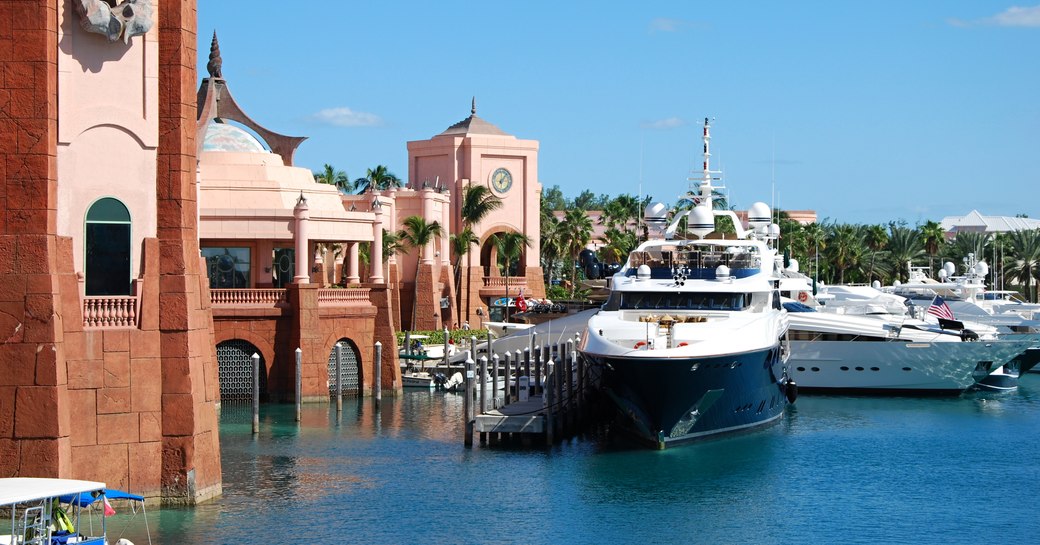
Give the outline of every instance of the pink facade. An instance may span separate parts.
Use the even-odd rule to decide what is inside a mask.
[[[428,140],[408,142],[409,175],[412,185],[446,188],[452,197],[451,231],[456,234],[462,230],[461,197],[465,187],[472,184],[485,185],[504,202],[502,207],[472,227],[481,244],[465,255],[462,264],[461,294],[462,306],[458,313],[460,319],[476,324],[485,318],[484,311],[493,300],[506,295],[505,284],[494,279],[500,276],[499,267],[491,265],[498,260],[490,238],[494,233],[511,232],[523,233],[530,238],[531,246],[523,252],[519,273],[511,282],[510,296],[515,296],[521,287],[531,297],[544,297],[544,285],[539,261],[540,213],[541,184],[538,178],[538,141],[518,139],[479,117],[474,106],[469,117]]]

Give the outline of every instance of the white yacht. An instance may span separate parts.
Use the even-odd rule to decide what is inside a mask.
[[[756,427],[778,420],[797,392],[787,376],[784,338],[787,330],[787,314],[780,304],[776,250],[769,244],[780,230],[770,223],[771,211],[765,203],[754,203],[749,212],[750,230],[745,230],[733,211],[712,210],[712,173],[708,168],[709,123],[704,121],[704,173],[696,194],[691,194],[696,207],[675,216],[661,238],[647,240],[631,253],[622,269],[612,277],[608,301],[591,317],[579,347],[585,358],[603,371],[603,385],[608,396],[615,402],[635,436],[659,449],[711,435]],[[715,217],[730,217],[736,230],[736,238],[705,238],[715,230]],[[647,208],[647,221],[659,234],[668,217],[663,205],[655,204]],[[677,230],[684,220],[695,239],[678,238]]]
[[[803,391],[887,394],[958,394],[967,389],[990,383],[1003,388],[1012,373],[1017,377],[1017,361],[1036,341],[1036,336],[1007,338],[998,335],[996,329],[982,324],[970,324],[969,328],[958,322],[939,324],[914,318],[899,312],[906,307],[895,296],[880,293],[870,288],[844,290],[828,287],[826,304],[821,306],[811,294],[811,286],[795,271],[786,271],[781,284],[782,292],[804,304],[784,303],[789,311],[791,350],[788,371]]]

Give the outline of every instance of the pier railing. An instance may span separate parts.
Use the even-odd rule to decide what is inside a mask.
[[[135,296],[85,296],[83,302],[83,328],[88,329],[111,328],[134,328],[138,327],[139,307],[139,298]]]

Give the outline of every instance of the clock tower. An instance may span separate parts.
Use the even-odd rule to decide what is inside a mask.
[[[521,289],[526,297],[543,298],[545,293],[540,257],[540,225],[539,220],[541,188],[537,173],[538,141],[521,140],[476,115],[475,99],[469,116],[428,140],[407,142],[411,184],[445,188],[450,192],[450,234],[460,233],[465,227],[462,215],[462,197],[467,186],[484,185],[503,205],[470,227],[478,242],[460,260],[453,254],[451,264],[461,263],[456,274],[450,275],[458,294],[455,299],[459,304],[454,322],[460,324],[467,321],[475,327],[488,320],[495,301],[503,297],[516,297]],[[529,237],[530,244],[507,271],[506,260],[496,251],[493,234],[519,232]]]

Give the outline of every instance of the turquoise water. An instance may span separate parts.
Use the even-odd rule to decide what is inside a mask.
[[[346,403],[340,422],[328,407],[305,407],[302,426],[295,425],[293,405],[264,406],[259,437],[252,437],[249,409],[223,411],[221,431],[225,495],[220,499],[193,509],[167,509],[149,514],[154,544],[414,543],[936,543],[967,542],[1036,543],[1040,538],[1036,495],[1040,490],[1040,375],[1025,376],[1017,392],[944,399],[816,397],[803,396],[779,424],[754,433],[657,452],[632,447],[604,432],[545,449],[463,448],[460,396],[412,391],[397,399],[386,399],[378,414],[370,401]],[[147,543],[140,518],[123,534],[139,545]]]

